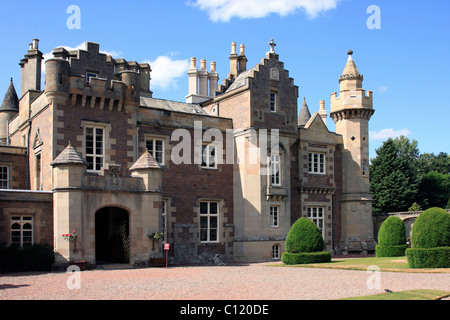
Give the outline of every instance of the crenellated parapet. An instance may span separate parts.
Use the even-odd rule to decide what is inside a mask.
[[[90,108],[96,108],[122,111],[126,104],[138,107],[141,95],[151,97],[150,82],[151,66],[147,63],[138,63],[134,61],[128,62],[124,59],[114,59],[110,56],[100,52],[98,44],[87,42],[85,50],[68,51],[63,48],[56,48],[53,52],[54,58],[47,60],[45,64],[46,70],[45,81],[46,85],[45,92],[49,100],[56,101],[57,103]]]

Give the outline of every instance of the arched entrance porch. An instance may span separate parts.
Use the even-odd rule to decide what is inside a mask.
[[[98,210],[95,215],[95,248],[96,264],[119,263],[128,264],[130,258],[129,229],[129,212],[121,208],[110,206]]]

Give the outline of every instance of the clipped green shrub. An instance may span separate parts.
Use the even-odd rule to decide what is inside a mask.
[[[331,252],[327,251],[320,251],[322,252],[302,253],[294,253],[284,252],[282,255],[282,263],[289,265],[303,264],[320,263],[325,263],[331,261]]]
[[[408,262],[409,268],[450,268],[450,247],[438,247],[434,248],[409,248],[406,250],[406,254]]]
[[[381,226],[378,235],[378,243],[379,243],[376,247],[376,257],[391,257],[404,256],[407,248],[406,240],[406,233],[404,224],[402,220],[398,217],[393,216],[386,219]]]
[[[301,218],[292,225],[290,230],[286,239],[286,251],[290,253],[299,253],[312,252],[323,251],[324,247],[324,243],[323,238],[317,226],[310,219],[306,218]]]
[[[315,263],[330,262],[331,260],[331,253],[327,251],[323,251],[324,247],[324,241],[319,229],[310,219],[305,218],[301,218],[295,222],[291,228],[286,239],[286,251],[282,255],[282,262],[289,265]]]
[[[446,210],[439,208],[432,208],[421,213],[415,222],[412,229],[411,238],[412,248],[407,249],[406,252],[408,263],[411,268],[450,268],[450,215]]]
[[[412,229],[411,240],[412,248],[429,248],[450,246],[450,213],[443,209],[434,207],[436,208],[431,208],[421,213],[415,222]]]

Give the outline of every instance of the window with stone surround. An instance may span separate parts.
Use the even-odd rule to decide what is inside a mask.
[[[34,224],[32,216],[11,216],[10,219],[11,241],[11,245],[20,248],[28,247],[33,245],[33,230]]]
[[[98,73],[92,72],[86,72],[86,84],[89,85],[90,85],[91,79],[94,78],[98,78]]]
[[[309,173],[320,174],[325,174],[325,154],[321,153],[316,153],[313,152],[309,153]]]
[[[271,172],[271,185],[274,186],[281,186],[281,156],[277,154],[271,156],[271,164],[270,168]]]
[[[9,166],[1,165],[0,168],[0,189],[9,189]]]
[[[88,166],[87,170],[92,171],[99,172],[103,168],[105,159],[105,131],[104,127],[86,126],[85,131],[85,141],[86,145],[85,149],[86,161],[88,162]]]
[[[281,256],[280,254],[281,250],[280,251],[280,246],[279,244],[275,244],[274,246],[273,244],[272,251],[272,259],[275,260],[280,260]]]
[[[217,169],[217,161],[216,146],[212,144],[208,144],[210,145],[202,145],[202,162],[201,166],[202,168],[213,169]]]
[[[218,242],[219,230],[219,203],[214,201],[201,201],[200,204],[200,240],[202,243],[213,242]]]
[[[155,138],[147,138],[146,141],[146,147],[149,152],[160,165],[164,165],[165,161],[164,147],[164,141],[163,139]]]
[[[270,94],[270,111],[275,113],[277,110],[277,93],[275,91],[271,91]]]
[[[316,224],[323,236],[324,234],[324,208],[322,207],[308,207],[307,210],[307,217]]]
[[[271,206],[270,209],[270,227],[279,227],[279,207],[277,206]]]

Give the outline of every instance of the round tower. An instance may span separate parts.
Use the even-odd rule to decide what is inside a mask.
[[[19,102],[17,94],[13,84],[13,80],[11,77],[11,81],[4,98],[2,103],[0,107],[0,145],[8,144],[8,124],[11,119],[18,114],[19,110]]]
[[[346,253],[367,253],[374,250],[375,244],[373,234],[372,209],[372,198],[370,194],[369,174],[368,170],[369,158],[369,121],[374,113],[372,92],[362,89],[363,76],[359,72],[353,59],[351,49],[348,53],[348,59],[343,73],[339,79],[340,85],[339,97],[335,92],[331,97],[331,117],[336,125],[336,133],[342,135],[343,140],[342,163],[342,186],[341,209],[341,249]]]
[[[69,54],[64,48],[57,48],[53,51],[54,59],[48,59],[45,63],[45,92],[49,100],[55,100],[57,103],[64,104],[69,95],[70,85],[70,65],[68,60]]]

